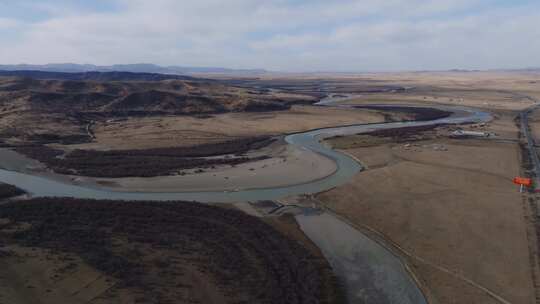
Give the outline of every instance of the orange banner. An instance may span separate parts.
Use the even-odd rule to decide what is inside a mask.
[[[519,177],[515,177],[513,180],[514,183],[518,185],[522,185],[528,187],[530,187],[532,184],[532,180],[529,178]]]

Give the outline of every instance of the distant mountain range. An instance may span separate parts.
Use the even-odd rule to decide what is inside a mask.
[[[190,75],[197,76],[207,74],[217,74],[235,76],[255,76],[263,74],[274,73],[263,69],[234,69],[218,67],[194,67],[172,66],[163,66],[152,64],[143,63],[137,64],[119,64],[103,66],[88,64],[62,63],[53,63],[55,64],[34,65],[30,64],[0,65],[0,71],[34,71],[60,73],[77,73],[100,72],[104,73],[115,72],[143,73],[150,74],[181,75]],[[415,73],[432,72],[456,72],[460,73],[479,72],[519,72],[540,73],[540,67],[528,67],[526,68],[504,69],[490,69],[486,70],[472,69],[426,70],[410,71]],[[363,73],[361,72],[321,72],[324,73],[349,74]],[[319,74],[316,72],[306,72],[301,74]],[[66,79],[70,77],[60,77]]]
[[[246,75],[262,74],[268,72],[263,69],[232,69],[216,67],[198,67],[162,66],[151,64],[130,64],[102,66],[87,64],[60,63],[58,64],[32,65],[28,64],[6,65],[0,65],[0,70],[7,71],[39,71],[50,72],[73,73],[96,72],[121,72],[144,73],[152,73],[165,74],[182,75],[205,74],[223,74]]]
[[[197,78],[184,75],[171,74],[151,73],[120,72],[116,71],[110,72],[99,72],[95,71],[89,72],[58,72],[34,70],[0,70],[0,76],[29,78],[43,80],[49,79],[79,81],[152,81],[175,80],[205,80],[210,81],[209,79]]]
[[[540,73],[540,67],[529,67],[531,68],[514,69],[508,69],[502,71],[517,72],[527,72]]]

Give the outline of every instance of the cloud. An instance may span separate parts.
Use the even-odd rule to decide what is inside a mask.
[[[16,19],[6,18],[0,18],[0,30],[11,29],[13,29],[19,26],[20,26],[20,24]]]
[[[245,0],[181,0],[115,0],[112,7],[67,6],[61,1],[50,1],[34,9],[47,12],[48,17],[34,21],[0,16],[0,32],[10,31],[12,35],[3,35],[0,39],[0,57],[4,63],[84,62],[102,64],[145,62],[161,64],[239,67],[243,68],[260,67],[277,70],[380,70],[508,67],[540,65],[540,29],[535,25],[540,18],[540,5],[532,2],[523,6],[509,6],[491,5],[495,1],[483,0],[406,0],[368,1],[342,0],[330,1],[310,0],[279,0],[267,1]]]

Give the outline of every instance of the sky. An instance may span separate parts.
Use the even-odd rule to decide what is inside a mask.
[[[152,63],[162,65],[244,68],[262,68],[275,71],[300,72],[331,71],[352,72],[375,71],[470,69],[486,69],[540,67],[540,0],[534,0],[332,0],[73,0],[32,1],[28,0],[0,0],[0,64],[88,63],[101,65],[139,63]]]

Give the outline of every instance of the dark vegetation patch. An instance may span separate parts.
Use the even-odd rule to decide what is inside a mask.
[[[441,125],[433,124],[435,125],[421,126],[413,126],[396,128],[386,129],[382,129],[367,133],[365,134],[372,136],[386,138],[390,138],[396,142],[401,142],[414,140],[423,138],[421,133],[434,130]]]
[[[398,93],[405,92],[407,89],[400,85],[384,84],[380,80],[366,79],[360,80],[356,79],[276,79],[246,78],[240,79],[230,79],[221,81],[227,84],[239,87],[248,88],[257,88],[261,90],[279,90],[287,92],[304,94],[317,98],[309,102],[312,103],[319,101],[317,100],[327,96],[331,93],[336,94],[365,94],[388,93]]]
[[[138,301],[142,303],[174,303],[186,300],[199,286],[193,281],[186,283],[185,275],[193,268],[209,277],[207,283],[216,286],[227,299],[227,303],[260,303],[307,304],[326,303],[330,295],[338,294],[336,281],[330,274],[328,264],[322,258],[315,256],[297,242],[286,237],[264,222],[237,210],[186,202],[135,202],[80,200],[65,198],[43,198],[0,205],[0,217],[9,221],[0,228],[11,232],[0,233],[0,242],[49,249],[59,252],[76,254],[92,267],[121,281],[113,288],[120,290],[127,288],[138,291]],[[25,223],[30,224],[28,229],[16,230]]]
[[[252,158],[240,156],[248,151],[259,149],[268,145],[274,141],[270,136],[255,137],[238,139],[225,142],[206,144],[189,147],[160,148],[140,150],[119,150],[107,151],[85,150],[75,150],[65,155],[63,151],[44,146],[28,146],[16,147],[16,151],[45,164],[57,173],[97,177],[149,177],[176,174],[180,170],[199,168],[206,168],[219,165],[235,165],[251,161],[263,159],[265,157]],[[236,156],[224,157],[214,157],[233,154]]]
[[[54,113],[65,113],[73,117],[97,117],[112,118],[116,116],[139,116],[178,115],[213,113],[223,113],[233,111],[242,111],[243,107],[229,108],[224,99],[210,96],[201,96],[184,92],[178,92],[162,91],[158,89],[150,89],[126,94],[120,92],[116,95],[88,92],[71,93],[67,92],[42,92],[30,91],[28,102],[33,109]],[[284,105],[279,110],[290,108]]]
[[[63,92],[51,92],[29,91],[29,102],[31,106],[38,109],[42,109],[50,111],[53,110],[57,111],[62,110],[66,111],[67,113],[81,111],[85,111],[106,105],[116,99],[117,97],[114,95],[92,92],[79,92],[75,93]]]
[[[535,176],[534,164],[529,150],[528,144],[525,142],[520,142],[519,145],[521,157],[521,164],[522,168],[527,176],[531,177]],[[522,115],[516,115],[514,119],[514,123],[518,131],[518,138],[522,138],[526,139],[522,129]],[[525,117],[528,119],[528,116]],[[526,127],[529,128],[529,126]],[[535,186],[538,187],[538,185]],[[527,115],[529,114],[524,114]]]
[[[252,100],[247,102],[244,107],[240,109],[240,111],[251,112],[258,112],[277,111],[281,111],[290,109],[292,103],[288,103],[284,101],[267,101],[263,102],[263,101]],[[299,104],[299,102],[294,102],[294,104]]]
[[[0,199],[4,199],[13,197],[25,194],[25,191],[22,190],[14,186],[7,184],[0,183]]]
[[[14,79],[6,79],[0,83],[0,106],[12,104],[13,99],[24,100],[31,110],[38,110],[47,113],[63,113],[72,116],[80,116],[86,113],[101,113],[105,116],[109,117],[119,113],[124,116],[128,113],[135,113],[144,112],[148,115],[161,115],[165,114],[180,115],[191,115],[209,113],[217,113],[251,111],[275,111],[288,109],[299,99],[295,98],[280,99],[271,94],[238,89],[218,82],[188,77],[180,80],[136,82],[132,81],[116,82],[97,82],[82,80],[73,81],[47,80],[38,80],[30,78]]]
[[[527,144],[525,143],[519,143],[521,158],[521,166],[522,168],[525,172],[527,176],[531,176],[532,178],[535,174],[534,173],[534,167]]]
[[[399,112],[412,115],[412,121],[428,121],[446,118],[450,116],[453,112],[450,112],[434,108],[415,107],[395,106],[385,106],[368,105],[364,106],[355,106],[355,108],[365,109],[369,109],[383,111]]]
[[[32,142],[42,144],[46,144],[57,143],[66,145],[88,143],[92,141],[92,139],[89,135],[79,134],[64,135],[56,134],[45,133],[41,134],[32,134],[27,136],[26,139]]]
[[[206,96],[194,96],[172,92],[161,91],[157,90],[147,90],[149,91],[135,92],[130,94],[115,101],[107,106],[105,111],[119,112],[120,111],[137,111],[181,113],[218,113],[227,111],[225,105],[217,99]]]

